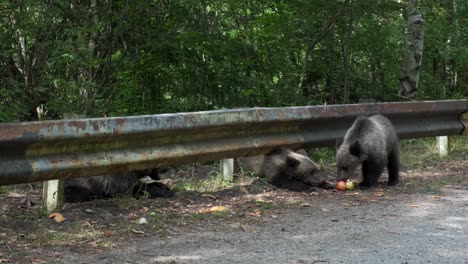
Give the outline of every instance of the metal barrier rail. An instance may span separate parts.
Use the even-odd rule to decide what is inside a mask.
[[[394,123],[400,138],[413,138],[446,135],[461,135],[465,129],[461,120],[462,113],[468,111],[468,100],[451,100],[445,101],[404,102],[275,108],[255,108],[168,114],[124,117],[13,123],[0,123],[0,185],[22,183],[72,177],[81,177],[178,164],[214,160],[265,153],[275,147],[281,145],[297,148],[305,146],[314,147],[334,145],[336,139],[341,138],[358,115],[380,113],[390,118]]]

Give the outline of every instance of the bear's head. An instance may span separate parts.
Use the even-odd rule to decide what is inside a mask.
[[[311,186],[318,187],[322,186],[325,181],[324,177],[318,173],[318,168],[316,164],[309,158],[303,155],[296,153],[292,152],[287,155],[285,160],[286,166],[286,170],[284,171],[289,180],[298,180],[303,182]]]
[[[345,181],[351,177],[358,166],[365,160],[365,156],[362,152],[360,143],[357,140],[350,144],[342,143],[337,152],[336,158],[337,174],[337,181]]]

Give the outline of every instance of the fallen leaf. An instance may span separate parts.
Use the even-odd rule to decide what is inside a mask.
[[[437,195],[432,195],[431,198],[435,199],[439,199],[442,197]]]
[[[256,216],[257,217],[261,215],[261,212],[260,211],[257,211],[249,213],[250,216]]]
[[[217,199],[217,197],[213,195],[207,194],[202,194],[202,197],[208,197],[213,199]]]
[[[103,234],[105,237],[110,237],[112,234],[113,233],[109,230],[105,230],[104,229]]]
[[[133,229],[131,229],[131,233],[132,232],[136,234],[144,234],[144,232],[142,231],[137,230]]]
[[[350,204],[348,203],[342,203],[343,206],[350,206]]]
[[[421,206],[415,204],[411,204],[410,207],[412,207],[417,208]]]
[[[329,210],[327,209],[321,208],[321,210],[325,212],[329,212]]]
[[[193,200],[186,198],[188,199],[184,199],[189,203],[193,203]]]
[[[214,206],[215,207],[211,207],[209,210],[210,212],[223,211],[226,209],[224,206]]]
[[[58,223],[62,222],[64,221],[64,217],[59,213],[52,213],[47,216],[51,219],[53,219]]]

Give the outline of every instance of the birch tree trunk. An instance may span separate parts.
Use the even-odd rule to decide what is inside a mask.
[[[417,0],[409,0],[408,17],[406,35],[406,54],[404,60],[402,61],[400,75],[400,85],[399,92],[400,98],[407,100],[412,100],[416,98],[420,73],[420,69],[422,64],[423,47],[424,37],[424,19],[422,14],[417,7]]]

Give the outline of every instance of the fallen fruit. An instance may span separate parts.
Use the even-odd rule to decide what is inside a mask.
[[[354,185],[352,181],[347,181],[346,184],[345,189],[348,190],[352,190],[354,189]]]
[[[338,181],[336,184],[336,190],[340,191],[344,191],[346,188],[346,182],[344,181]]]

